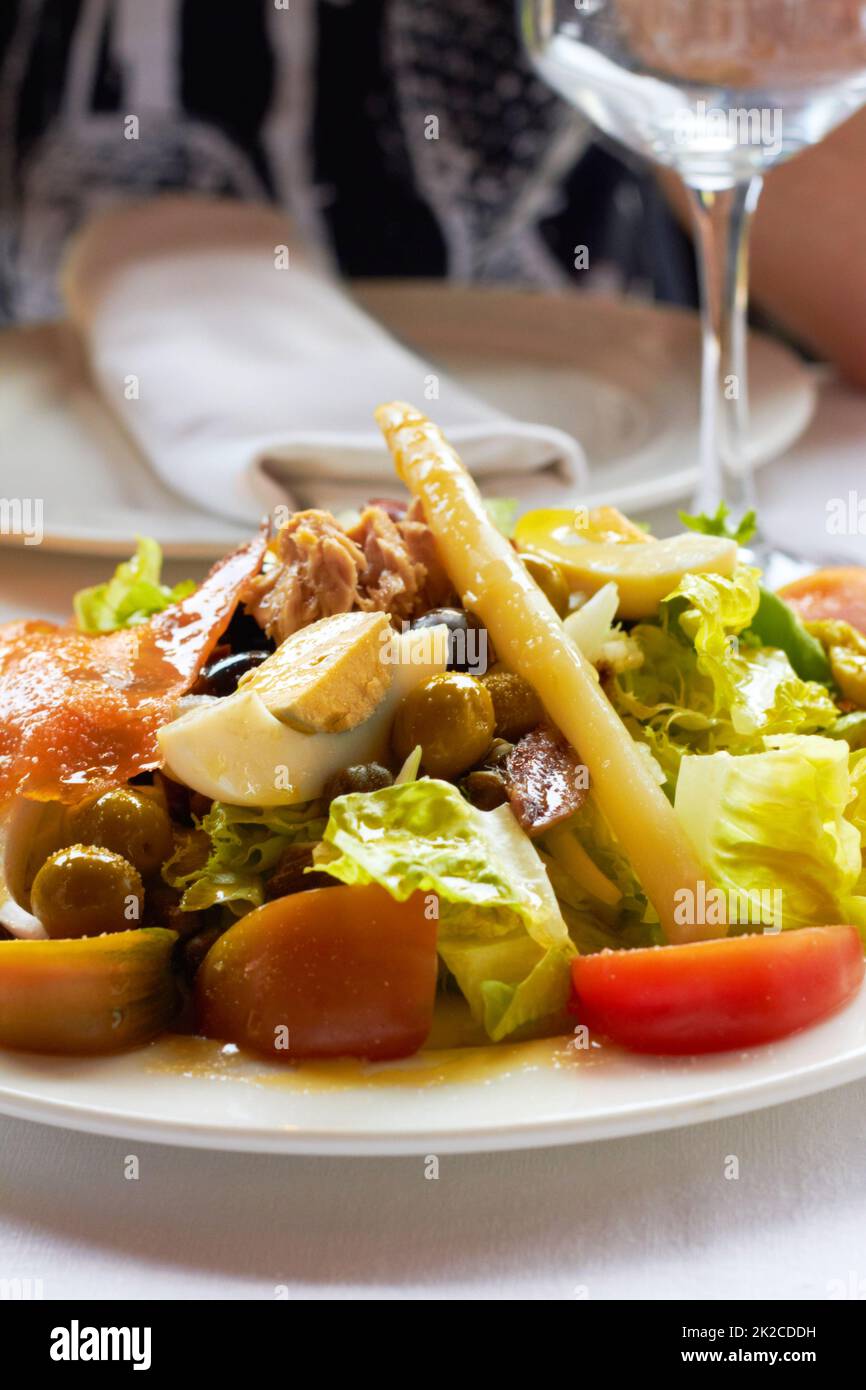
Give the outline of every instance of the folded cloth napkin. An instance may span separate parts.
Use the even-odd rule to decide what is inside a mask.
[[[63,269],[62,286],[69,313],[84,336],[99,388],[166,484],[202,508],[250,523],[276,504],[348,506],[393,487],[393,468],[371,414],[377,403],[398,397],[428,407],[489,493],[507,489],[508,479],[545,469],[562,484],[585,478],[586,464],[578,443],[558,429],[517,422],[477,399],[390,337],[340,289],[316,254],[299,245],[289,218],[269,207],[169,195],[146,203],[123,205],[100,214],[76,238]]]

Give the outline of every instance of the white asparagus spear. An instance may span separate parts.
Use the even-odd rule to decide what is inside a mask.
[[[617,714],[599,686],[594,670],[564,635],[560,619],[511,546],[489,519],[476,485],[437,426],[410,404],[394,402],[380,407],[375,414],[393,456],[398,473],[411,492],[420,498],[446,570],[466,605],[479,615],[490,633],[497,655],[532,685],[551,718],[580,755],[589,769],[591,789],[661,920],[667,938],[674,943],[718,934],[718,928],[676,923],[675,907],[685,889],[696,896],[701,869],[683,828]]]

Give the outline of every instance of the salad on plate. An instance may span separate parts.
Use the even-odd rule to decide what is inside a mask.
[[[458,1005],[487,1044],[576,1031],[646,1053],[690,1054],[753,1046],[811,1026],[852,1000],[863,982],[866,924],[866,569],[824,569],[774,594],[748,560],[749,517],[733,531],[726,515],[683,517],[683,534],[659,540],[612,507],[531,511],[517,518],[506,500],[485,500],[435,424],[399,401],[376,412],[407,495],[376,499],[351,516],[301,509],[220,561],[201,584],[164,585],[158,545],[145,539],[107,582],[77,594],[69,624],[19,620],[0,627],[0,937],[0,1047],[61,1054],[103,1054],[143,1045],[168,1032],[187,1031],[287,1063],[348,1056],[382,1062],[422,1050],[441,1009]]]

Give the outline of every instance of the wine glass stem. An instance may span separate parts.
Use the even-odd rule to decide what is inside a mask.
[[[747,319],[748,301],[748,253],[750,224],[763,182],[757,177],[716,192],[690,187],[701,297],[702,350],[700,453],[700,478],[694,506],[698,512],[715,512],[720,502],[725,502],[736,516],[754,506],[754,482],[748,443]]]

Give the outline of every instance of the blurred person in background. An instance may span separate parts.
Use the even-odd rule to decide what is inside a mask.
[[[690,244],[653,172],[612,145],[535,77],[521,49],[511,0],[5,0],[0,13],[0,323],[42,318],[58,314],[57,272],[66,238],[94,211],[115,200],[176,190],[279,203],[347,276],[436,277],[559,288],[623,290],[670,302],[694,304],[697,292]],[[860,113],[821,145],[772,173],[756,220],[752,280],[754,303],[802,346],[833,361],[853,380],[866,382],[866,113]]]

